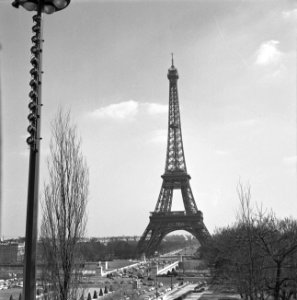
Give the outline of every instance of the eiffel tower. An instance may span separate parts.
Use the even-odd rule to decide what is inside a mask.
[[[191,178],[187,171],[183,146],[180,117],[180,112],[178,96],[177,81],[179,77],[177,69],[175,68],[172,54],[172,64],[168,71],[169,87],[169,109],[168,132],[167,149],[165,169],[165,173],[162,175],[163,181],[158,200],[154,211],[150,215],[150,221],[139,241],[137,248],[138,254],[144,254],[149,257],[154,254],[164,237],[169,233],[178,230],[184,230],[190,233],[202,244],[210,235],[203,221],[203,216],[202,212],[198,210],[193,196],[189,181]],[[173,189],[181,190],[184,207],[185,211],[171,211],[173,195]]]

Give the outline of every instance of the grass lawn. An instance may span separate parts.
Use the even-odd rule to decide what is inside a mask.
[[[124,260],[118,260],[108,261],[108,270],[116,269],[128,266],[136,263],[136,261],[131,261],[124,259],[126,260],[122,259]]]
[[[14,300],[18,300],[19,299],[19,295],[22,291],[22,289],[20,288],[13,288],[5,290],[0,290],[0,300],[9,300],[11,295],[12,295]]]
[[[209,288],[210,289],[203,293],[203,294],[200,299],[201,300],[223,300],[235,300],[240,299],[240,295],[233,293],[225,292],[225,287],[223,286],[214,285],[209,287]]]

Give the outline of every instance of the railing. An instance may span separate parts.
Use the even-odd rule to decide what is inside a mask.
[[[179,265],[179,261],[176,261],[172,263],[171,264],[164,267],[165,268],[159,269],[157,267],[157,275],[164,274],[165,274],[169,271],[171,271],[174,267],[174,269]]]
[[[150,215],[153,216],[185,216],[186,214],[186,212],[184,211],[173,211],[169,212],[150,212]]]
[[[203,216],[202,212],[198,210],[198,211],[199,212],[190,214],[188,213],[187,215],[186,211],[178,211],[162,212],[150,212],[150,216],[170,216],[168,217],[173,216],[194,216],[199,215],[199,216],[203,217]]]

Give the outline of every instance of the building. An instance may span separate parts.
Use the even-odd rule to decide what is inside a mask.
[[[25,247],[25,243],[9,242],[1,242],[0,245],[0,264],[18,264],[23,263]]]

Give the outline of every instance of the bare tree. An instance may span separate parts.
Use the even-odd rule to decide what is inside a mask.
[[[297,221],[290,218],[278,219],[272,214],[270,214],[262,220],[258,227],[257,237],[259,242],[260,250],[265,258],[265,264],[263,269],[265,280],[265,285],[264,287],[268,294],[272,294],[275,300],[281,299],[289,299],[291,296],[296,294],[296,263],[295,261],[297,253]]]
[[[88,193],[88,169],[85,160],[82,155],[81,150],[80,141],[77,135],[76,127],[70,123],[70,114],[59,110],[57,115],[52,124],[52,138],[50,144],[50,156],[48,161],[49,181],[44,188],[44,194],[42,206],[43,212],[43,216],[41,228],[41,239],[43,247],[43,256],[46,266],[48,280],[52,290],[51,295],[60,300],[76,299],[79,285],[79,270],[80,266],[79,253],[79,244],[80,240],[84,235],[86,220],[86,209]]]
[[[240,265],[244,267],[245,271],[243,272],[244,276],[245,288],[244,287],[245,293],[251,300],[256,299],[259,291],[259,285],[261,281],[261,265],[263,264],[263,260],[259,254],[257,250],[255,233],[256,229],[257,217],[253,210],[251,203],[251,188],[249,184],[243,185],[240,181],[237,186],[237,193],[240,203],[240,209],[237,216],[237,220],[238,224],[237,226],[241,228],[241,240],[239,244],[240,252],[243,255],[240,261]]]
[[[275,300],[285,300],[296,299],[297,287],[297,220],[292,218],[278,219],[273,212],[267,213],[258,208],[254,211],[251,201],[251,190],[249,185],[244,186],[240,182],[237,189],[240,205],[240,209],[237,215],[237,222],[231,226],[217,230],[210,241],[201,248],[202,254],[208,261],[212,267],[212,271],[214,278],[221,282],[227,283],[233,286],[240,294],[242,298],[251,300],[272,298]]]

